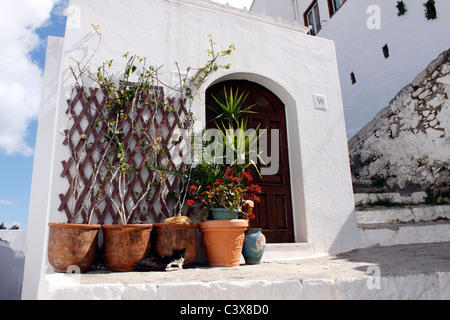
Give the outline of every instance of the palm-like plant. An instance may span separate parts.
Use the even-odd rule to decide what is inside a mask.
[[[218,128],[224,142],[223,145],[223,150],[225,158],[223,162],[234,167],[241,167],[241,171],[248,169],[250,166],[254,166],[260,176],[260,174],[257,165],[258,160],[262,163],[264,163],[258,152],[257,147],[258,149],[257,143],[259,139],[266,130],[260,131],[260,124],[253,130],[247,130],[247,121],[246,122],[243,118],[238,124],[236,131],[229,122],[228,126],[223,125]]]
[[[239,94],[239,87],[234,94],[233,92],[233,88],[230,88],[229,93],[228,93],[226,88],[224,87],[225,96],[223,100],[218,98],[219,97],[212,96],[213,100],[211,105],[207,106],[211,109],[217,114],[215,120],[225,121],[234,126],[239,124],[240,118],[246,114],[255,113],[255,112],[251,110],[255,105],[254,104],[246,107],[244,107],[245,101],[249,94],[250,93],[245,93]]]
[[[257,105],[244,106],[249,93],[239,93],[239,87],[234,93],[232,88],[228,88],[224,87],[224,99],[220,99],[213,95],[208,107],[213,110],[216,114],[214,121],[221,137],[222,145],[218,147],[223,149],[223,159],[218,159],[220,164],[210,165],[207,171],[210,173],[222,174],[227,167],[233,168],[238,172],[244,171],[251,166],[255,168],[258,174],[260,175],[257,165],[258,159],[262,164],[263,162],[257,150],[257,143],[259,139],[264,132],[260,132],[260,125],[254,130],[247,130],[247,119],[243,118],[248,114],[257,113],[251,109]]]

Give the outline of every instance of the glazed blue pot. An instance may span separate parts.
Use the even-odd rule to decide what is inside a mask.
[[[251,229],[249,228],[246,233],[246,236],[244,242],[243,249],[242,253],[247,264],[252,265],[256,264],[260,264],[265,250],[266,239],[263,233],[262,234],[262,229]]]
[[[210,209],[212,220],[230,220],[237,219],[239,215],[239,212],[235,211],[232,211],[228,209],[222,208],[213,208],[211,209]]]

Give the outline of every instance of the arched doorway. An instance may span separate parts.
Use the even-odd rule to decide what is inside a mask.
[[[269,151],[271,147],[270,143],[271,137],[270,129],[278,129],[280,138],[279,163],[279,167],[278,172],[274,175],[266,175],[261,178],[254,174],[256,181],[262,187],[261,202],[256,204],[255,209],[256,219],[251,222],[251,227],[258,228],[262,228],[268,243],[290,243],[295,241],[292,204],[290,175],[289,156],[286,122],[286,111],[283,102],[274,94],[264,87],[256,83],[244,80],[229,80],[214,85],[207,90],[206,95],[206,104],[210,102],[213,96],[220,97],[224,95],[224,87],[228,91],[231,87],[235,93],[238,88],[240,93],[249,93],[245,102],[245,106],[255,105],[252,110],[256,113],[246,115],[247,119],[247,128],[267,128],[269,145]],[[216,115],[208,108],[206,108],[206,113],[207,127],[212,128],[216,126],[213,120]]]

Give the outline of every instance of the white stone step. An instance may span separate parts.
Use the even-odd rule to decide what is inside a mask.
[[[368,210],[357,211],[356,214],[358,224],[368,225],[369,224],[380,224],[399,223],[422,222],[426,222],[442,220],[450,220],[450,205],[440,206],[427,206],[421,205],[419,206],[414,206],[390,208],[372,208]]]
[[[450,222],[447,221],[443,222],[438,222],[398,224],[373,226],[360,226],[361,234],[363,242],[367,245],[375,245],[388,246],[414,244],[429,243],[450,242]]]
[[[450,243],[439,243],[389,247],[375,247],[356,250],[348,253],[294,261],[268,262],[257,265],[245,265],[233,268],[220,268],[198,267],[172,272],[149,272],[113,273],[105,271],[92,272],[85,274],[55,274],[48,269],[42,279],[44,290],[40,290],[39,299],[48,299],[125,300],[129,299],[152,300],[199,300],[204,302],[209,299],[218,300],[255,300],[260,302],[266,300],[334,299],[351,300],[381,300],[450,299],[450,266],[448,262]]]
[[[427,243],[450,242],[450,206],[414,206],[412,207],[375,209],[357,212],[357,217],[358,225],[361,231],[361,235],[363,242],[367,245],[377,245],[388,246],[410,244]]]
[[[292,244],[267,244],[265,249],[263,258],[265,262],[285,261],[296,260],[305,258],[313,256],[312,249],[310,243],[294,243]]]

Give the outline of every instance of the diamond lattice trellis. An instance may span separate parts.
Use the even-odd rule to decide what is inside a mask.
[[[108,157],[115,149],[114,144],[109,144],[105,137],[106,127],[104,119],[99,115],[107,114],[105,100],[100,90],[92,88],[87,92],[82,88],[78,88],[74,98],[67,101],[68,107],[66,113],[70,119],[70,126],[65,132],[66,138],[63,143],[69,149],[72,156],[66,161],[62,161],[63,169],[61,177],[67,179],[69,187],[65,194],[59,194],[61,202],[59,210],[65,212],[68,222],[72,222],[72,212],[78,212],[83,223],[89,222],[89,212],[93,212],[93,222],[104,224],[110,216],[113,224],[120,223],[120,217],[111,199],[118,199],[120,185],[104,165],[100,169],[98,160],[103,156]],[[183,182],[179,175],[159,175],[146,164],[150,154],[141,147],[134,128],[139,127],[141,131],[160,138],[160,149],[156,157],[157,163],[162,164],[167,168],[179,171],[186,167],[183,162],[175,161],[168,156],[176,145],[175,132],[184,123],[188,123],[192,116],[186,107],[185,100],[174,98],[165,98],[163,92],[157,98],[159,102],[168,101],[163,107],[156,107],[164,104],[154,104],[152,108],[137,108],[131,102],[125,112],[131,115],[122,120],[121,126],[128,129],[123,131],[123,142],[128,156],[128,162],[133,169],[133,174],[126,178],[127,191],[124,195],[126,204],[125,209],[129,217],[128,221],[159,222],[164,218],[172,215],[180,203],[174,200],[174,195],[178,194]],[[149,183],[153,188],[147,195],[145,200],[132,212],[130,211],[138,201],[142,192],[146,191]],[[149,93],[139,104],[146,105],[155,98],[154,93]],[[177,157],[183,158],[183,149],[177,148]],[[96,198],[102,198],[101,202],[96,202]]]

